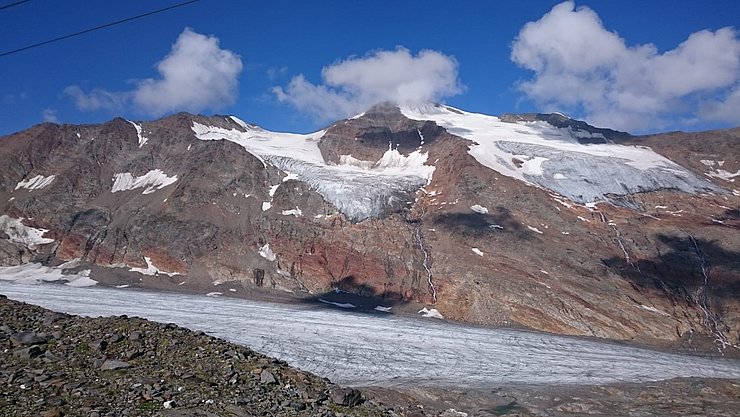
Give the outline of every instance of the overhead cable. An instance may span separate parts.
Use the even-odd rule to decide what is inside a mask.
[[[45,45],[56,42],[73,37],[88,33],[120,24],[159,13],[177,8],[197,2],[198,0],[191,0],[187,1],[156,10],[135,16],[98,26],[74,33],[41,42],[6,52],[0,53],[0,57],[2,57],[20,52]]]

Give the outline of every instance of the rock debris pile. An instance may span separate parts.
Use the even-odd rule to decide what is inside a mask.
[[[290,367],[284,363],[200,332],[195,332],[169,324],[162,324],[130,317],[89,318],[66,315],[8,299],[0,295],[0,416],[155,416],[171,417],[208,416],[400,416],[391,409],[364,399],[358,390],[335,386],[326,380]]]

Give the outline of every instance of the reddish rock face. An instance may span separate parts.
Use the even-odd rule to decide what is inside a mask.
[[[594,129],[622,143],[646,145],[728,191],[719,193],[692,194],[663,190],[628,195],[630,209],[604,203],[588,208],[483,166],[467,152],[473,142],[456,136],[434,122],[408,120],[393,105],[373,108],[362,117],[342,121],[328,128],[318,145],[325,162],[337,164],[344,154],[371,164],[380,159],[390,145],[404,155],[420,150],[435,169],[430,182],[380,219],[351,222],[308,183],[287,175],[232,141],[196,139],[192,122],[240,132],[247,128],[228,118],[181,115],[138,124],[147,140],[143,145],[132,123],[119,119],[96,126],[43,125],[0,139],[0,212],[30,227],[43,228],[54,242],[31,249],[11,242],[6,232],[0,232],[0,260],[4,266],[33,261],[53,265],[79,258],[83,268],[93,267],[92,278],[109,285],[125,283],[162,288],[210,291],[214,284],[234,283],[244,292],[272,289],[316,296],[335,290],[397,302],[415,302],[433,305],[447,318],[486,325],[521,326],[552,332],[623,339],[633,338],[675,340],[699,332],[737,345],[740,326],[740,202],[731,177],[722,179],[720,169],[732,174],[738,167],[737,130],[691,134],[671,134],[637,138],[618,132]],[[112,192],[118,174],[129,173],[132,183],[149,178],[176,180]],[[506,116],[511,122],[546,119],[550,124],[584,128],[581,123],[544,115]],[[38,176],[56,176],[47,186],[37,189],[17,188],[18,183]],[[149,277],[129,269],[151,267],[158,271]]]

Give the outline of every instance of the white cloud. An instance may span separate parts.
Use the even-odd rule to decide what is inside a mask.
[[[321,120],[328,120],[352,115],[358,113],[379,102],[389,101],[401,104],[413,104],[438,101],[461,92],[462,87],[458,79],[457,62],[454,58],[433,50],[422,50],[415,56],[406,48],[400,47],[392,51],[382,50],[373,52],[364,57],[348,59],[323,68],[322,73],[323,84],[316,85],[307,80],[302,74],[294,77],[286,87],[275,87],[273,91],[279,100],[291,104],[301,111],[311,114]]]
[[[238,94],[238,79],[243,69],[241,58],[233,52],[219,48],[219,41],[216,37],[203,35],[186,28],[179,36],[168,55],[156,65],[160,78],[139,80],[132,91],[112,92],[102,89],[95,89],[86,94],[78,85],[65,88],[64,93],[73,99],[79,110],[107,110],[118,111],[131,106],[137,111],[156,116],[175,111],[187,111],[196,112],[206,109],[219,109],[234,103]]]
[[[97,88],[88,93],[84,92],[79,86],[72,85],[64,88],[63,93],[73,99],[75,105],[79,110],[88,111],[104,110],[119,111],[123,110],[132,93],[122,92],[111,92]]]
[[[740,126],[740,86],[736,86],[726,97],[718,100],[710,100],[703,105],[700,110],[700,114],[704,119],[723,122],[732,124],[736,126]]]
[[[739,93],[728,93],[740,89],[740,38],[733,28],[723,28],[713,32],[705,30],[694,33],[674,49],[660,53],[653,44],[629,46],[617,33],[606,29],[596,13],[587,7],[577,7],[571,0],[557,5],[539,20],[525,24],[512,46],[511,59],[519,65],[534,72],[534,77],[519,84],[520,91],[546,110],[563,110],[581,115],[593,123],[625,130],[640,130],[689,121],[715,120],[738,121],[738,116],[729,114],[731,106],[737,103]],[[722,101],[718,96],[728,96]]]
[[[42,111],[42,117],[44,122],[59,123],[58,114],[58,110],[54,109],[47,108]]]

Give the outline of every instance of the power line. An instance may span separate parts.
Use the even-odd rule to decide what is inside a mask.
[[[132,17],[127,18],[88,29],[78,32],[34,44],[2,53],[0,53],[0,57],[2,57],[20,52],[66,39],[95,31],[117,25],[134,20],[177,8],[197,2],[198,0],[191,0],[187,1]],[[22,0],[26,2],[31,0]]]
[[[0,6],[0,10],[6,9],[11,7],[25,3],[31,0],[20,0],[6,5]]]

